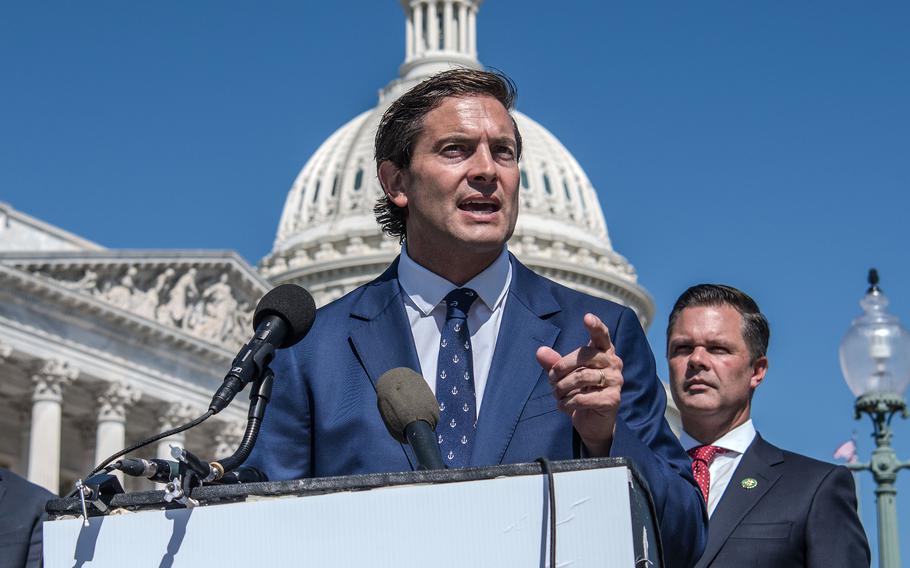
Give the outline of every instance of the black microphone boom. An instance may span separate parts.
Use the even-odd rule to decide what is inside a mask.
[[[114,463],[114,468],[123,472],[124,474],[135,477],[144,477],[153,481],[164,483],[171,481],[179,474],[179,463],[173,461],[155,458],[149,460],[138,458],[125,458]]]
[[[275,349],[289,347],[297,343],[308,333],[315,319],[315,304],[311,295],[302,287],[292,284],[283,284],[271,290],[260,300],[253,317],[254,334],[252,339],[242,348],[231,364],[231,368],[225,377],[222,385],[214,395],[209,408],[215,413],[222,411],[241,390],[251,381],[257,379],[273,357]]]
[[[425,470],[446,468],[440,456],[435,429],[439,419],[438,402],[423,378],[412,369],[401,367],[386,371],[377,382],[377,404],[383,420],[390,434],[398,441],[412,446],[419,465],[418,469]]]

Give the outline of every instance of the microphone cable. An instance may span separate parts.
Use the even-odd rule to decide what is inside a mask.
[[[210,409],[207,412],[190,422],[167,431],[162,432],[144,440],[138,442],[110,456],[104,460],[89,473],[84,479],[88,479],[106,467],[114,460],[130,452],[162,439],[189,429],[198,425],[205,421],[216,412]]]
[[[549,566],[556,568],[556,511],[555,488],[555,479],[551,468],[550,461],[544,457],[540,457],[534,460],[541,465],[542,473],[547,476],[548,489],[549,527]]]

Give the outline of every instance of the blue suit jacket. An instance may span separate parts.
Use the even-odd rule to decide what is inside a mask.
[[[42,522],[47,519],[44,510],[47,501],[57,497],[50,492],[5,469],[0,468],[0,568],[38,567],[42,562]]]
[[[669,566],[691,566],[700,555],[706,538],[703,501],[691,475],[689,460],[664,419],[666,397],[655,371],[654,359],[635,313],[615,303],[581,294],[533,273],[512,257],[513,276],[479,416],[470,466],[528,462],[542,456],[555,460],[573,458],[573,429],[569,417],[558,410],[545,374],[535,359],[536,349],[545,344],[565,354],[590,341],[582,321],[584,313],[593,312],[605,322],[624,365],[622,397],[611,454],[630,458],[646,479],[653,494]],[[377,411],[375,385],[381,374],[395,367],[420,368],[397,277],[397,261],[377,279],[319,310],[310,334],[296,346],[278,352],[271,366],[276,374],[273,394],[256,447],[247,463],[274,480],[411,470],[418,464],[410,447],[391,439]]]
[[[844,467],[823,462],[777,448],[757,436],[744,454],[711,518],[707,547],[698,567],[754,566],[858,568],[870,566],[870,551],[864,531],[857,514],[855,487],[851,473]],[[756,482],[752,488],[743,487],[742,480],[751,478]]]

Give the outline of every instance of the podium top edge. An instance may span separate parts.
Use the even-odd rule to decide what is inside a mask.
[[[231,485],[212,485],[195,488],[191,497],[203,505],[244,501],[251,497],[258,498],[304,496],[349,491],[361,491],[393,486],[452,483],[482,480],[513,476],[540,475],[544,473],[542,465],[536,462],[444,470],[374,473],[347,476],[321,477],[281,481],[272,481]],[[139,510],[181,508],[183,506],[164,502],[164,491],[158,490],[113,495],[110,502],[110,509]],[[611,458],[589,458],[549,462],[552,473],[558,473],[605,468],[625,467],[631,470],[634,478],[641,484],[641,478],[629,459],[621,457]],[[81,504],[79,498],[59,498],[50,500],[45,507],[51,520],[81,515]],[[89,510],[91,516],[100,515],[98,511]]]

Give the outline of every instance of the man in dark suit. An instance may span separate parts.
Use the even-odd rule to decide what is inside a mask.
[[[383,373],[398,366],[419,370],[439,400],[441,419],[437,432],[442,457],[451,468],[532,461],[536,458],[569,459],[576,455],[630,457],[649,482],[659,514],[667,559],[675,565],[692,565],[704,544],[703,507],[685,455],[663,417],[666,399],[656,375],[653,357],[635,313],[623,306],[581,294],[532,273],[507,252],[506,245],[518,215],[520,135],[510,112],[514,95],[512,83],[498,74],[461,69],[435,75],[395,101],[382,118],[376,137],[377,172],[385,194],[376,208],[377,218],[386,232],[403,240],[402,254],[379,278],[319,310],[314,326],[302,343],[276,354],[273,401],[249,464],[275,479],[411,470],[417,463],[411,450],[389,437],[376,407],[375,383]]]
[[[45,519],[44,508],[47,501],[56,496],[43,488],[28,481],[6,469],[0,468],[0,567],[7,568],[35,567],[41,565],[42,555],[42,523]]]
[[[850,567],[870,566],[870,552],[864,531],[858,517],[854,481],[848,469],[782,450],[761,439],[750,418],[752,396],[766,374],[769,325],[754,301],[747,294],[728,286],[703,284],[688,289],[677,301],[671,313],[667,330],[667,349],[672,395],[679,409],[684,430],[682,442],[692,458],[693,473],[702,490],[710,519],[708,544],[697,566]]]

